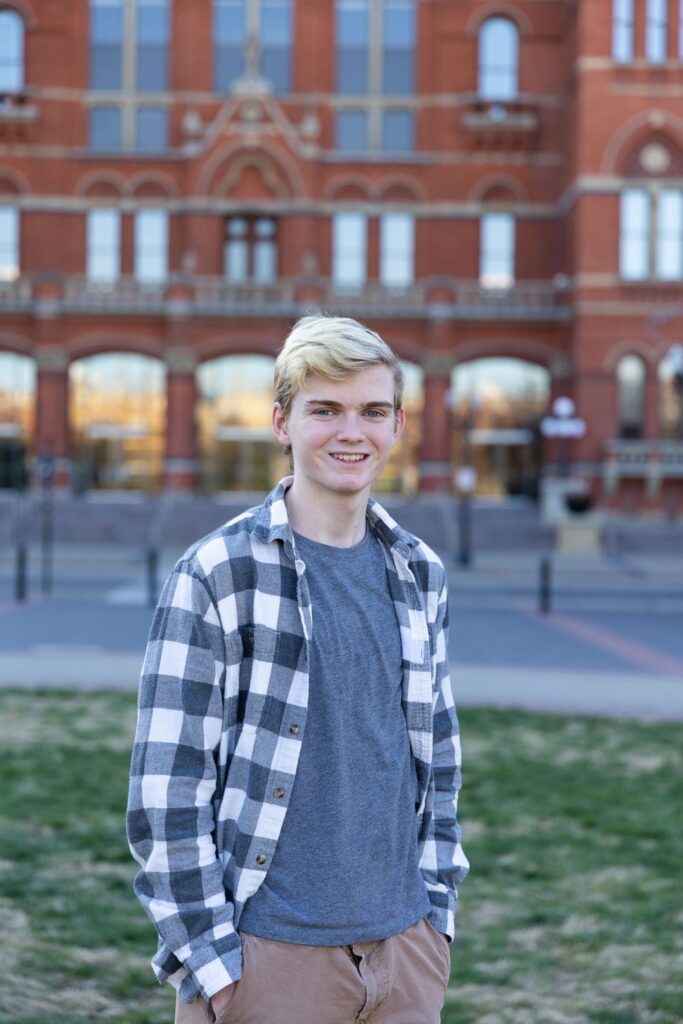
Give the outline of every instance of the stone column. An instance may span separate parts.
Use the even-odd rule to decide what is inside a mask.
[[[164,484],[166,490],[187,492],[196,489],[199,471],[195,409],[197,391],[195,375],[196,357],[191,349],[175,346],[165,350],[165,360],[167,369],[166,448]]]
[[[71,474],[71,466],[68,412],[68,356],[66,351],[56,346],[46,346],[36,349],[35,356],[37,369],[35,449],[34,456],[50,453],[55,461],[53,487],[64,489],[69,485]]]
[[[451,487],[452,468],[450,454],[450,416],[449,403],[453,357],[449,352],[432,352],[427,354],[423,363],[424,375],[424,395],[421,456],[419,465],[420,483],[420,490],[426,492],[448,492]]]

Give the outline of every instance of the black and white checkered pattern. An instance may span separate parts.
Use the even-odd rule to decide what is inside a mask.
[[[314,618],[303,564],[296,552],[283,497],[292,478],[285,478],[264,501],[193,545],[175,566],[164,587],[153,620],[141,676],[138,721],[132,761],[127,825],[130,847],[140,866],[134,889],[159,931],[159,948],[153,962],[156,975],[177,987],[184,1002],[200,993],[207,998],[241,976],[240,912],[266,876],[281,830],[305,732],[309,684],[307,650]],[[367,522],[383,543],[403,652],[402,704],[417,772],[420,801],[416,816],[421,868],[433,907],[429,916],[436,929],[453,937],[458,884],[469,871],[455,814],[461,779],[458,725],[448,677],[446,577],[441,561],[426,545],[400,528],[377,502],[369,500]]]

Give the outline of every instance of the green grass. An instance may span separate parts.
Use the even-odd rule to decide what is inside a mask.
[[[472,873],[462,888],[452,973],[442,1024],[679,1024],[683,1019],[683,902],[680,877],[683,858],[683,748],[679,726],[467,709],[461,712],[465,768],[460,813]],[[148,964],[155,947],[155,933],[132,893],[133,864],[125,842],[123,819],[136,704],[131,694],[22,693],[0,692],[0,948],[2,952],[0,1010],[1,1024],[112,1022],[116,1024],[171,1024],[174,1015],[171,989],[157,986]]]

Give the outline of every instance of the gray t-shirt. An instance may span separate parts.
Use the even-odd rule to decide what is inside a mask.
[[[310,680],[309,713],[297,773],[283,827],[268,873],[257,892],[246,902],[239,930],[281,941],[319,945],[336,945],[381,939],[404,930],[430,911],[430,900],[418,865],[416,815],[416,777],[401,700],[402,658],[398,625],[388,586],[383,548],[369,528],[362,542],[350,548],[331,547],[295,534],[296,547],[304,562],[314,612],[309,665]]]

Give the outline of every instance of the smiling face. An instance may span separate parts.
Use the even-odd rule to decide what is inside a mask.
[[[340,381],[330,381],[311,373],[306,379],[305,386],[294,396],[288,416],[284,416],[277,402],[273,411],[273,425],[276,436],[283,445],[291,446],[297,490],[311,499],[333,493],[351,495],[369,491],[373,480],[381,473],[403,429],[405,412],[394,410],[394,384],[392,370],[382,363],[357,371]]]

